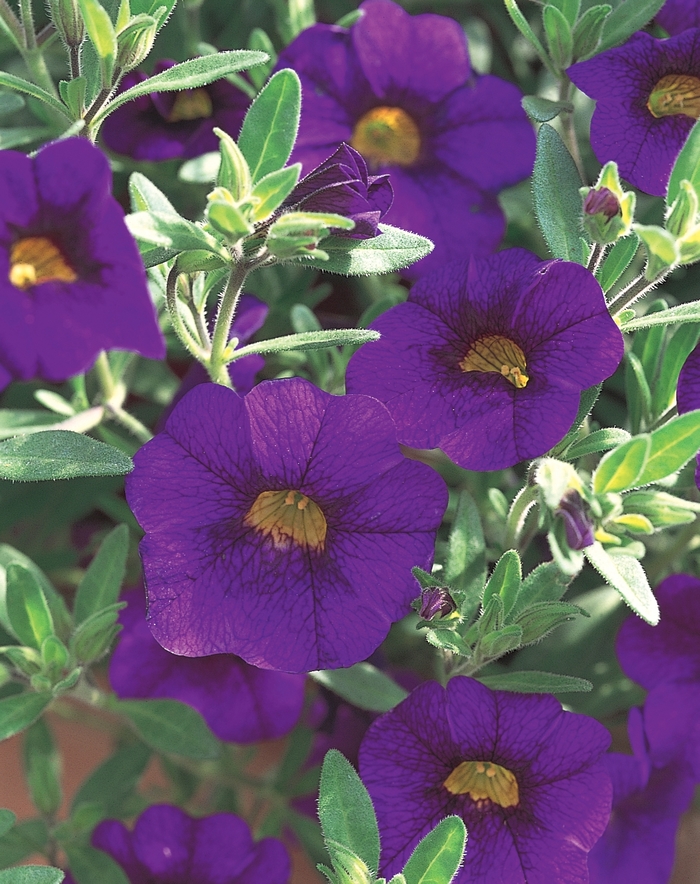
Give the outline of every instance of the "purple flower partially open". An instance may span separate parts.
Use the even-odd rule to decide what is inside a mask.
[[[266,838],[254,843],[247,825],[241,818],[229,813],[221,813],[197,819],[190,817],[178,807],[167,805],[153,805],[142,812],[131,831],[117,820],[105,820],[96,827],[92,839],[93,845],[111,855],[122,868],[131,884],[264,884],[288,884],[290,865],[286,850],[281,842],[273,838]]]
[[[520,105],[519,89],[493,76],[478,77],[471,71],[464,32],[455,20],[432,14],[411,16],[390,0],[368,0],[360,5],[361,17],[350,29],[318,24],[302,32],[280,55],[277,68],[293,68],[301,78],[303,90],[301,125],[292,160],[302,162],[306,171],[321,163],[344,141],[361,153],[372,172],[390,172],[395,197],[386,222],[427,236],[435,242],[435,252],[411,268],[422,272],[449,259],[493,251],[504,233],[505,221],[494,194],[528,176],[533,168],[535,144],[532,128]]]
[[[436,683],[421,684],[408,698],[371,725],[360,748],[360,774],[371,795],[377,813],[382,846],[382,873],[388,877],[401,870],[416,843],[447,815],[455,814],[463,818],[469,834],[464,864],[454,879],[455,884],[582,884],[587,881],[586,856],[607,825],[613,789],[600,757],[611,741],[607,730],[592,718],[563,711],[555,697],[492,691],[475,680],[456,676],[444,689]]]
[[[447,503],[443,480],[425,465],[403,459],[389,414],[379,402],[367,396],[331,396],[299,378],[260,383],[243,400],[230,389],[211,384],[197,386],[176,406],[163,431],[136,454],[134,472],[127,478],[127,498],[146,535],[141,546],[149,603],[148,620],[155,638],[171,652],[191,657],[233,652],[256,666],[294,672],[348,666],[367,657],[384,639],[391,623],[407,613],[416,589],[410,567],[430,568],[436,531]]]
[[[336,230],[337,235],[361,239],[372,237],[379,233],[378,224],[389,209],[393,200],[393,190],[388,175],[369,175],[367,165],[359,152],[346,144],[342,145],[325,161],[301,180],[283,204],[282,209],[287,210],[341,214],[355,221],[355,228],[349,231]]]
[[[304,697],[304,676],[259,669],[248,664],[234,655],[217,655],[196,659],[174,655],[163,649],[152,636],[147,624],[143,589],[137,588],[122,596],[129,605],[119,614],[123,630],[111,659],[109,671],[110,683],[119,698],[172,698],[188,704],[200,712],[213,732],[222,740],[244,743],[283,736],[293,728],[301,714]]]
[[[567,72],[576,86],[597,102],[591,123],[591,144],[599,162],[616,161],[622,176],[635,186],[649,194],[665,196],[672,167],[700,113],[700,29],[692,28],[674,37],[658,40],[643,32],[637,33],[625,44],[570,67]]]
[[[566,434],[576,415],[581,391],[611,376],[623,355],[623,340],[619,329],[609,315],[602,292],[593,275],[580,265],[558,261],[541,262],[536,256],[519,248],[468,262],[454,262],[420,280],[411,291],[408,301],[390,309],[371,325],[383,335],[379,341],[362,346],[348,364],[347,385],[349,392],[370,394],[385,403],[395,421],[399,442],[417,448],[440,448],[457,464],[471,470],[497,470],[545,453]]]
[[[247,95],[225,79],[220,79],[201,87],[173,92],[157,92],[137,98],[118,108],[107,117],[101,129],[102,140],[109,150],[140,160],[159,161],[179,158],[186,159],[219,149],[219,141],[212,129],[217,127],[237,137],[250,101]],[[120,88],[120,93],[148,79],[147,74],[134,70],[123,78]],[[174,66],[176,61],[163,59],[155,63],[154,74],[160,73]]]
[[[162,358],[165,350],[138,249],[125,224],[123,211],[111,194],[110,166],[101,151],[84,139],[72,138],[45,146],[34,159],[10,150],[0,152],[0,291],[4,314],[0,327],[0,389],[13,379],[41,378],[58,382],[89,369],[101,350],[129,349],[149,358]]]
[[[666,0],[665,4],[655,17],[655,21],[672,36],[680,33],[685,30],[700,26],[700,2],[696,0]]]

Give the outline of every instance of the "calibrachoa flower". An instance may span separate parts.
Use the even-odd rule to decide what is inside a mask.
[[[673,865],[676,834],[681,814],[688,808],[694,791],[695,779],[679,745],[679,753],[668,762],[660,765],[644,728],[641,711],[637,708],[630,710],[628,728],[634,756],[611,753],[603,757],[613,784],[613,807],[608,827],[589,855],[590,884],[667,884]],[[644,718],[649,716],[645,707]]]
[[[257,669],[234,655],[217,655],[196,659],[174,655],[163,649],[152,636],[145,618],[145,603],[143,590],[138,588],[122,596],[129,606],[120,613],[120,621],[124,628],[110,662],[109,678],[115,692],[119,698],[172,698],[187,703],[201,713],[216,736],[223,740],[244,743],[283,736],[293,728],[302,712],[305,676]]]
[[[264,884],[288,884],[290,865],[286,850],[281,842],[273,838],[266,838],[254,843],[247,825],[241,818],[229,813],[221,813],[194,820],[177,807],[168,805],[153,805],[142,813],[131,831],[117,820],[105,820],[96,827],[92,839],[93,845],[111,855],[123,869],[131,884]]]
[[[411,566],[430,567],[436,531],[447,503],[444,482],[427,467],[402,457],[391,418],[382,404],[367,396],[334,397],[297,378],[260,383],[243,399],[229,389],[214,384],[197,386],[176,406],[163,431],[136,454],[134,472],[127,478],[127,498],[146,535],[141,546],[149,602],[148,621],[155,638],[171,652],[188,656],[235,653],[256,666],[296,672],[350,665],[367,657],[383,640],[391,623],[407,612],[415,592]]]
[[[580,265],[558,261],[541,262],[535,255],[520,249],[511,249],[487,258],[452,263],[420,280],[412,289],[408,301],[389,310],[371,325],[383,335],[379,341],[363,346],[348,363],[347,390],[372,395],[384,402],[395,420],[400,443],[419,448],[440,447],[456,464],[471,470],[497,470],[545,453],[566,434],[576,415],[581,391],[611,376],[623,354],[623,337],[608,313],[600,286],[589,272]]]
[[[418,841],[447,814],[461,815],[469,833],[464,864],[454,880],[456,884],[553,884],[587,883],[586,855],[606,827],[610,810],[612,788],[601,758],[611,739],[605,728],[586,716],[564,712],[555,697],[492,691],[473,679],[455,677],[443,688],[434,682],[421,685],[405,700],[371,725],[360,749],[360,774],[371,795],[377,812],[382,846],[382,873],[388,877],[400,870]]]
[[[662,27],[671,35],[675,35],[687,29],[700,26],[700,0],[666,0],[665,4],[657,14],[655,20]]]
[[[237,137],[250,100],[241,90],[223,78],[201,87],[173,92],[155,92],[127,103],[108,116],[101,129],[103,142],[109,150],[140,160],[160,161],[177,158],[187,159],[218,150],[219,142],[212,129],[217,127]],[[123,92],[149,78],[142,72],[134,71],[124,77],[119,91]],[[175,66],[176,61],[164,59],[154,65],[154,75]]]
[[[105,156],[85,139],[72,138],[45,146],[34,159],[10,150],[0,151],[0,292],[3,302],[3,319],[0,328],[0,389],[12,380],[38,377],[58,382],[89,369],[100,351],[115,348],[131,350],[155,359],[164,356],[164,345],[147,286],[144,268],[135,243],[125,226],[123,211],[111,194],[111,172]]]
[[[309,212],[336,213],[349,218],[355,222],[355,227],[348,231],[337,230],[338,235],[361,239],[372,237],[379,233],[378,224],[393,202],[393,189],[388,175],[369,175],[367,166],[361,154],[347,144],[341,144],[334,154],[301,180],[284,203],[282,208]]]
[[[568,74],[575,85],[597,102],[591,123],[591,145],[600,162],[613,160],[618,163],[621,175],[638,188],[650,194],[664,196],[672,167],[691,129],[700,115],[700,29],[692,28],[674,37],[658,40],[643,32],[636,33],[626,44],[569,67]]]
[[[280,55],[277,68],[292,67],[300,76],[303,88],[301,124],[292,160],[301,161],[307,171],[326,159],[341,142],[348,142],[363,155],[371,171],[390,172],[395,199],[386,221],[424,235],[436,242],[434,254],[410,268],[414,272],[466,254],[488,253],[498,245],[506,225],[494,194],[528,176],[533,168],[535,142],[532,129],[520,105],[520,92],[512,85],[492,76],[478,77],[471,71],[464,32],[455,20],[432,14],[412,17],[390,0],[367,0],[359,6],[363,16],[350,28],[317,24],[302,32]]]

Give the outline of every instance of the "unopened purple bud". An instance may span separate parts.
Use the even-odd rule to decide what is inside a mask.
[[[616,195],[609,189],[605,187],[593,188],[586,194],[583,205],[583,213],[589,215],[594,215],[601,214],[610,220],[621,213],[621,205]]]
[[[562,517],[564,524],[568,547],[573,550],[580,550],[594,543],[594,526],[589,514],[587,505],[576,489],[568,489],[560,501],[559,507],[555,510],[555,514]]]
[[[419,616],[424,620],[432,620],[438,616],[443,618],[455,612],[457,608],[456,602],[446,588],[438,587],[430,587],[432,588],[423,589],[421,595],[421,604],[419,612]]]

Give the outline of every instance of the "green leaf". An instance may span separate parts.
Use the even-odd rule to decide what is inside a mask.
[[[540,128],[537,138],[537,151],[533,174],[533,185],[534,207],[540,227],[553,256],[585,265],[587,256],[584,252],[581,227],[582,203],[579,191],[581,181],[575,164],[559,135],[549,124],[545,123]]]
[[[606,293],[612,288],[630,264],[639,247],[639,239],[636,234],[632,233],[615,243],[606,258],[597,274],[602,289]]]
[[[63,597],[56,591],[44,573],[25,555],[7,544],[0,544],[0,622],[8,624],[7,614],[4,600],[6,588],[6,570],[13,563],[17,563],[32,573],[40,586],[49,606],[56,634],[64,639],[68,637],[72,628],[72,620]]]
[[[25,409],[0,409],[0,440],[11,438],[18,435],[38,431],[45,427],[56,423],[56,416],[43,410]]]
[[[481,682],[492,690],[503,690],[521,693],[549,693],[586,692],[591,691],[593,686],[591,682],[585,679],[571,676],[531,670],[511,672],[488,676],[478,677]]]
[[[177,212],[170,201],[161,190],[154,185],[147,177],[137,171],[130,175],[128,186],[133,213],[150,211],[177,216]]]
[[[700,450],[700,409],[678,416],[651,433],[651,444],[649,456],[644,469],[636,484],[643,485],[658,481],[673,474],[688,462]]]
[[[559,68],[565,68],[571,64],[573,52],[573,38],[571,26],[565,15],[555,6],[547,3],[542,12],[543,24],[548,47],[552,59]]]
[[[0,838],[0,866],[4,867],[16,864],[32,854],[44,852],[49,835],[46,823],[40,819],[32,819],[18,823],[8,832]]]
[[[115,602],[97,611],[78,624],[70,640],[70,650],[76,661],[81,664],[90,664],[100,659],[107,653],[122,626],[116,624],[120,610],[126,606],[126,602]]]
[[[86,844],[78,844],[74,842],[63,845],[67,855],[71,873],[78,884],[129,884],[129,880],[122,869],[111,856]]]
[[[642,28],[656,15],[666,0],[623,0],[610,14],[606,20],[601,41],[597,49],[599,53],[625,42],[633,33]]]
[[[87,32],[100,60],[103,87],[108,88],[112,85],[112,77],[114,69],[114,63],[117,53],[117,42],[115,29],[109,14],[97,0],[78,0]]]
[[[596,494],[611,492],[619,492],[636,487],[643,472],[651,451],[651,438],[647,433],[632,438],[605,455],[600,462],[593,476],[593,489]]]
[[[551,74],[557,79],[558,73],[552,65],[550,60],[544,48],[530,26],[527,20],[518,7],[516,0],[504,0],[507,11],[516,27],[525,38],[535,49],[540,58]]]
[[[120,816],[123,803],[134,791],[139,780],[145,769],[151,755],[150,750],[140,742],[119,750],[91,773],[83,783],[73,799],[72,806],[73,811],[82,804],[97,804],[103,807],[105,816],[115,815]]]
[[[601,39],[606,19],[612,10],[612,6],[607,4],[593,6],[586,10],[574,27],[573,36],[573,55],[574,61],[586,59],[595,53]]]
[[[4,740],[28,728],[42,713],[47,707],[53,698],[49,695],[28,692],[11,696],[0,700],[0,740]]]
[[[44,866],[23,866],[17,868],[7,869],[0,872],[0,884],[59,884],[64,880],[65,874],[61,869]]]
[[[380,848],[378,827],[371,799],[364,785],[350,762],[338,750],[332,749],[326,755],[322,767],[319,790],[318,813],[325,841],[335,841],[361,858],[375,875],[378,871]]]
[[[48,105],[72,122],[72,120],[65,106],[47,91],[36,85],[15,75],[0,70],[0,87],[5,87],[31,96]]]
[[[676,160],[670,176],[667,193],[666,202],[667,207],[671,206],[679,195],[681,187],[681,181],[688,180],[696,193],[700,196],[700,123],[696,122],[689,134]]]
[[[408,696],[407,692],[379,669],[366,662],[356,664],[346,669],[326,670],[316,671],[309,673],[314,680],[353,705],[370,711],[381,712],[389,711]]]
[[[659,608],[644,571],[637,559],[629,555],[621,555],[611,556],[598,541],[583,550],[585,556],[590,563],[606,581],[610,585],[617,590],[628,605],[643,619],[652,625],[659,623]]]
[[[292,69],[286,68],[273,75],[248,110],[238,140],[238,145],[249,165],[254,186],[268,174],[284,167],[292,151],[296,138],[299,124],[301,103],[301,84],[298,76]]]
[[[638,433],[642,425],[648,426],[651,414],[651,391],[641,362],[634,352],[630,351],[626,355],[625,378],[625,389],[628,406],[628,416],[633,433]]]
[[[558,601],[564,594],[568,586],[569,580],[552,561],[540,565],[531,571],[524,580],[509,619],[513,620],[522,612],[532,605],[545,601]]]
[[[25,733],[23,743],[23,758],[26,779],[34,805],[41,814],[47,817],[53,816],[59,809],[62,799],[60,779],[60,756],[54,742],[50,729],[43,719],[39,719]]]
[[[406,884],[450,884],[462,862],[467,838],[467,833],[463,820],[457,816],[449,816],[444,819],[421,840],[410,856],[403,871]]]
[[[483,604],[485,608],[491,595],[499,595],[503,603],[503,612],[506,617],[514,604],[520,588],[522,576],[522,564],[519,555],[516,550],[511,549],[504,552],[494,569],[484,591]]]
[[[700,323],[700,301],[692,301],[662,311],[658,311],[622,322],[620,327],[624,333],[659,325],[669,325],[677,323],[685,323],[689,322]]]
[[[17,127],[13,128],[0,129],[0,149],[9,149],[31,143],[35,142],[48,140],[52,134],[52,130],[47,127]]]
[[[521,100],[522,106],[528,116],[533,120],[537,122],[547,122],[553,119],[563,112],[572,113],[574,109],[572,103],[565,101],[555,101],[538,96],[524,96]]]
[[[2,808],[0,811],[0,838],[4,837],[12,828],[16,821],[16,815],[11,810]]]
[[[611,427],[598,430],[591,433],[587,436],[573,443],[566,451],[566,459],[572,461],[589,454],[605,451],[625,443],[631,439],[630,433],[623,429]]]
[[[175,91],[201,87],[230,74],[264,62],[267,58],[264,53],[246,50],[219,51],[216,55],[201,56],[178,64],[169,69],[151,77],[114,97],[93,119],[93,126],[98,126],[108,114],[124,104],[138,97],[156,92]]]
[[[586,418],[591,412],[600,394],[602,385],[600,384],[586,389],[581,392],[579,406],[576,417],[573,422],[571,427],[564,438],[551,450],[550,454],[554,457],[560,457],[567,450],[569,445],[573,444],[577,439],[579,430]]]
[[[6,571],[6,607],[12,630],[22,644],[39,650],[45,638],[53,634],[53,621],[47,600],[37,579],[31,571],[18,564],[10,564]]]
[[[157,18],[159,30],[164,25],[170,15],[176,4],[176,0],[130,0],[130,11],[132,16],[144,14]]]
[[[301,259],[303,263],[313,264],[322,270],[349,276],[388,273],[404,268],[424,257],[432,251],[434,247],[431,241],[421,236],[384,224],[379,224],[380,236],[361,240],[332,236],[323,240],[323,249],[328,255],[328,261],[317,261],[311,256]]]
[[[261,354],[299,350],[315,350],[338,346],[350,345],[357,346],[377,340],[379,336],[378,332],[367,329],[332,329],[315,332],[303,332],[253,343],[234,350],[235,360],[253,353]]]
[[[177,252],[192,250],[204,250],[212,252],[229,263],[230,255],[222,243],[198,225],[177,215],[162,212],[141,211],[126,216],[126,222],[130,232],[137,241],[146,243]]]
[[[91,615],[115,603],[118,599],[125,572],[128,551],[129,533],[126,525],[118,525],[106,536],[84,575],[77,589],[74,605],[74,613],[76,624],[84,621]]]
[[[116,448],[80,434],[61,430],[55,430],[13,438],[0,444],[0,478],[24,482],[29,482],[72,478],[82,476],[102,476],[125,475],[133,469],[132,459]]]
[[[12,114],[20,110],[25,106],[25,102],[21,95],[11,92],[0,92],[0,117]]]
[[[663,353],[658,380],[653,386],[652,393],[652,411],[655,416],[662,414],[673,402],[676,392],[679,373],[688,356],[697,344],[700,337],[700,325],[684,324],[674,330]]]
[[[444,571],[440,576],[455,592],[463,594],[464,598],[460,606],[462,616],[470,620],[478,608],[483,592],[486,576],[485,541],[478,509],[473,498],[466,490],[462,490],[459,495],[453,523],[449,538]]]
[[[301,170],[301,163],[292,165],[270,173],[262,178],[256,185],[252,192],[252,196],[258,198],[262,201],[254,207],[254,220],[259,221],[267,219],[282,203],[289,195],[297,184]]]
[[[187,161],[180,166],[178,173],[178,178],[189,183],[206,184],[214,182],[218,175],[221,164],[221,156],[219,151],[206,153]]]
[[[194,759],[213,759],[219,755],[219,743],[209,729],[200,713],[186,704],[173,699],[155,699],[153,700],[132,700],[115,702],[114,706],[115,710],[127,716],[144,742],[156,751],[175,754]]]

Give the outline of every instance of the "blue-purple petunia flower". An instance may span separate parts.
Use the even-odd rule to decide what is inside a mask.
[[[378,225],[391,206],[393,199],[393,189],[388,175],[370,175],[362,155],[348,144],[341,144],[333,154],[299,182],[282,206],[283,210],[329,213],[336,213],[349,218],[355,222],[355,227],[348,231],[337,230],[338,235],[360,239],[376,236],[379,232]]]
[[[411,566],[431,567],[435,537],[447,501],[443,480],[424,465],[404,459],[397,444],[394,426],[384,405],[367,396],[333,397],[300,378],[262,382],[243,399],[229,389],[214,384],[197,386],[176,406],[163,431],[136,454],[134,472],[127,478],[127,498],[146,535],[141,546],[149,602],[148,621],[155,638],[170,651],[190,657],[233,652],[255,666],[296,672],[350,665],[367,657],[383,640],[391,623],[407,613],[415,592]]]
[[[644,718],[640,709],[630,709],[628,725],[629,734],[634,756],[612,753],[603,757],[613,784],[613,807],[608,827],[589,855],[590,884],[667,884],[673,865],[676,835],[681,814],[687,809],[694,791],[695,777],[684,755],[683,746],[678,745],[673,758],[660,760],[653,737],[649,738],[649,718],[674,712],[672,706],[665,704],[651,712],[645,705]]]
[[[244,743],[283,736],[293,728],[302,712],[305,676],[259,669],[248,664],[234,655],[217,655],[195,659],[172,654],[162,648],[152,636],[145,618],[145,603],[143,590],[138,588],[125,594],[123,598],[129,605],[119,614],[123,630],[111,659],[109,671],[110,683],[119,698],[171,698],[185,702],[200,712],[213,732],[222,740]]]
[[[520,105],[518,88],[494,76],[476,76],[471,69],[464,32],[455,20],[432,14],[411,16],[390,0],[368,0],[360,5],[361,17],[351,28],[318,24],[302,32],[280,55],[277,68],[292,67],[300,76],[303,89],[301,124],[292,159],[302,162],[306,172],[323,161],[343,142],[349,143],[363,155],[371,171],[390,172],[395,198],[386,221],[429,237],[437,245],[434,253],[411,268],[421,272],[444,261],[470,254],[487,254],[497,246],[505,230],[505,220],[494,194],[528,176],[533,168],[535,145],[532,128]]]
[[[655,17],[655,21],[672,36],[678,34],[687,29],[700,26],[700,0],[666,0],[662,8]]]
[[[643,32],[636,33],[626,44],[569,67],[568,74],[575,85],[597,102],[591,123],[591,144],[599,162],[616,161],[622,176],[645,193],[664,196],[672,167],[700,113],[700,29],[693,28],[673,37],[660,41]]]
[[[223,78],[201,87],[173,92],[157,92],[137,98],[120,107],[108,116],[101,129],[102,139],[106,147],[110,150],[137,160],[158,161],[181,158],[186,159],[219,149],[219,140],[212,131],[217,127],[237,137],[250,101],[246,94]],[[123,78],[119,91],[122,92],[148,79],[147,74],[134,70]],[[164,58],[154,65],[154,75],[175,66],[176,62]]]
[[[399,442],[417,448],[440,448],[457,464],[471,470],[496,470],[545,453],[566,434],[576,415],[581,391],[611,376],[624,353],[622,335],[608,313],[602,291],[593,276],[580,265],[558,261],[541,262],[535,255],[520,249],[511,249],[487,258],[452,263],[420,280],[412,289],[408,301],[389,310],[371,325],[383,335],[379,341],[363,346],[350,361],[346,378],[349,392],[370,394],[385,403],[396,423]]]
[[[135,351],[146,357],[161,358],[165,350],[138,249],[125,224],[123,211],[111,194],[111,172],[104,154],[85,139],[72,138],[45,146],[34,159],[10,150],[0,152],[0,273],[3,316],[0,326],[0,389],[12,380],[38,377],[58,382],[89,369],[100,351],[115,348]]]
[[[611,739],[604,727],[589,717],[563,711],[556,698],[492,691],[473,679],[455,677],[443,688],[434,682],[419,686],[408,698],[371,725],[360,748],[360,774],[371,795],[377,813],[382,845],[382,873],[388,877],[400,871],[417,842],[446,815],[455,814],[463,818],[469,834],[464,864],[453,881],[457,884],[586,884],[586,856],[607,825],[611,802],[611,783],[601,759]]]
[[[192,818],[177,807],[168,805],[154,805],[142,812],[131,831],[117,820],[105,820],[96,827],[92,839],[93,845],[111,855],[123,869],[130,884],[287,884],[290,873],[290,863],[285,847],[278,839],[268,838],[253,843],[248,825],[240,818],[231,813],[220,813],[197,819]]]

